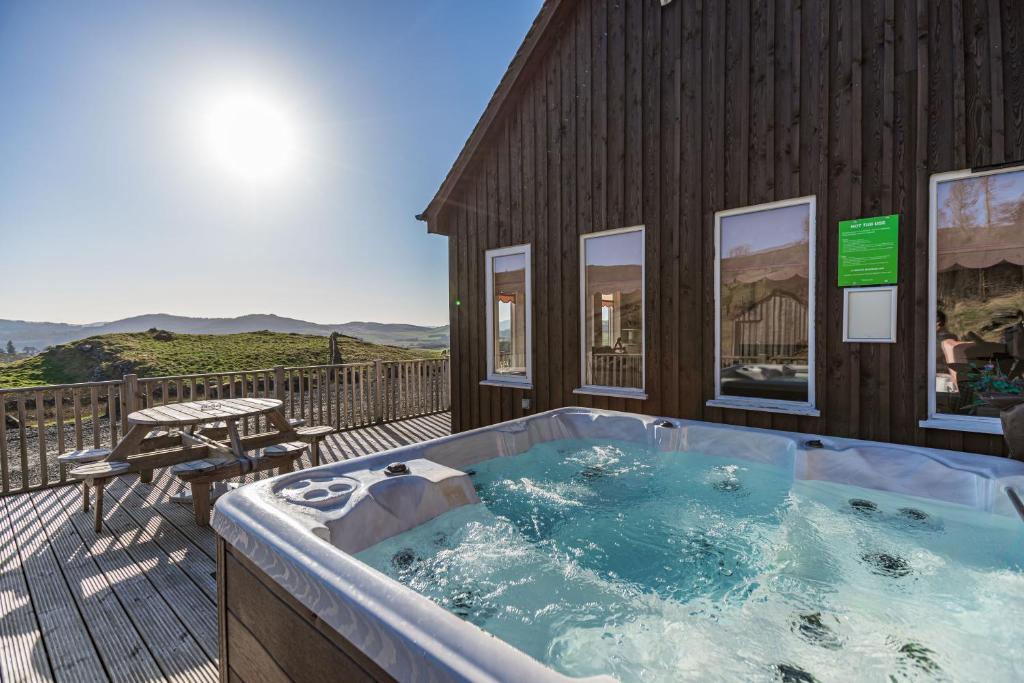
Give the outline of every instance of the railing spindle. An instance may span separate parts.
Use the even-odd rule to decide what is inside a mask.
[[[75,448],[80,451],[83,447],[83,436],[81,408],[81,397],[78,389],[74,388],[72,391],[73,413],[75,426]]]
[[[101,448],[101,435],[99,425],[99,392],[97,386],[90,386],[90,407],[91,425],[93,440],[93,448]]]
[[[45,400],[44,392],[40,390],[35,392],[35,407],[37,430],[37,439],[39,455],[40,469],[40,481],[42,485],[46,485],[49,481],[47,460]]]
[[[0,493],[7,493],[10,489],[10,483],[8,459],[7,430],[6,396],[0,395]]]
[[[27,489],[28,485],[28,462],[26,426],[26,412],[24,395],[19,394],[17,400],[18,419],[19,425],[21,478],[21,490]]]
[[[116,445],[119,439],[118,437],[117,396],[118,395],[114,384],[107,385],[107,395],[108,417],[110,436],[110,442],[111,448]]]
[[[342,404],[341,415],[341,420],[339,424],[339,428],[347,428],[350,423],[348,411],[350,405],[350,401],[348,397],[348,388],[349,384],[348,379],[349,371],[348,367],[343,366],[340,373],[341,377],[341,400]]]

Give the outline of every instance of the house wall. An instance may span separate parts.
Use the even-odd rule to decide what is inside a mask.
[[[932,173],[1024,159],[1024,4],[1013,0],[677,0],[662,8],[657,0],[564,0],[559,5],[545,44],[538,46],[492,127],[431,227],[449,236],[454,429],[462,430],[520,416],[522,397],[531,398],[530,412],[579,405],[982,452],[1002,453],[1001,437],[918,428],[927,411],[928,183]],[[819,418],[708,408],[704,402],[714,396],[713,224],[716,211],[807,195],[817,196],[816,373]],[[579,234],[639,224],[646,225],[647,365],[645,401],[573,395],[580,382]],[[900,215],[899,342],[891,346],[842,343],[842,291],[836,286],[838,221],[893,212]],[[479,386],[486,373],[484,250],[527,242],[533,244],[533,391]]]

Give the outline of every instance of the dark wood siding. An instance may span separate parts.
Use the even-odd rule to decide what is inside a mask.
[[[461,430],[519,416],[523,397],[531,399],[531,412],[572,404],[983,452],[1002,452],[999,437],[918,428],[927,406],[927,290],[928,180],[933,173],[1024,160],[1024,4],[1010,0],[675,0],[663,9],[657,0],[563,0],[498,116],[434,222],[451,239],[452,307],[454,429]],[[715,211],[807,195],[817,196],[817,401],[821,418],[708,408],[703,403],[713,395],[713,218]],[[579,380],[579,234],[639,224],[647,227],[647,401],[573,395]],[[836,229],[840,219],[891,213],[901,215],[899,341],[896,345],[844,344],[841,339],[842,292],[836,285]],[[478,386],[485,373],[484,250],[524,242],[534,245],[533,391]]]

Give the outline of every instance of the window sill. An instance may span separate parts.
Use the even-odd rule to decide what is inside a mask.
[[[937,415],[919,422],[919,426],[926,429],[938,429],[942,430],[999,435],[1003,434],[1001,421],[997,418],[988,418],[982,417]]]
[[[523,390],[533,390],[533,384],[527,381],[501,380],[488,379],[480,381],[478,385],[492,387],[518,389]]]
[[[573,389],[573,394],[580,395],[585,395],[642,400],[646,400],[648,397],[644,390],[607,387],[585,386]]]
[[[707,401],[706,406],[710,407],[735,409],[814,417],[820,417],[820,410],[808,404],[762,401],[754,399],[747,400],[719,398]]]

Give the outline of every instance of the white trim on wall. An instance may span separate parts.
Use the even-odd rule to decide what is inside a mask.
[[[811,416],[819,416],[820,412],[816,407],[815,389],[816,369],[816,349],[815,308],[816,286],[816,222],[817,218],[816,197],[812,195],[757,205],[742,207],[716,212],[714,220],[714,313],[715,327],[714,368],[714,399],[707,401],[706,406]],[[721,220],[726,217],[807,204],[809,212],[808,257],[808,300],[807,311],[808,333],[808,381],[806,402],[721,395]]]
[[[530,243],[485,251],[486,307],[486,339],[487,355],[486,378],[479,384],[490,386],[528,389],[532,388],[532,256]],[[494,291],[493,262],[495,258],[522,253],[525,257],[525,330],[526,372],[525,377],[494,372]]]
[[[573,393],[578,394],[629,398],[643,400],[647,398],[645,391],[646,383],[646,341],[647,337],[646,312],[647,298],[646,275],[646,230],[644,225],[633,226],[583,234],[579,237],[580,259],[579,279],[580,295],[579,303],[580,323],[580,358],[581,366],[580,385]],[[586,291],[586,240],[627,233],[639,232],[641,236],[641,323],[642,330],[641,341],[641,388],[610,387],[587,384],[587,373],[586,352],[587,348]]]
[[[931,175],[929,186],[928,294],[928,341],[927,356],[928,418],[919,422],[919,427],[957,431],[1001,435],[1003,430],[999,418],[938,413],[936,403],[936,336],[935,323],[937,311],[937,190],[940,183],[960,179],[989,176],[1003,173],[1024,171],[1024,164],[976,172],[966,169]]]

